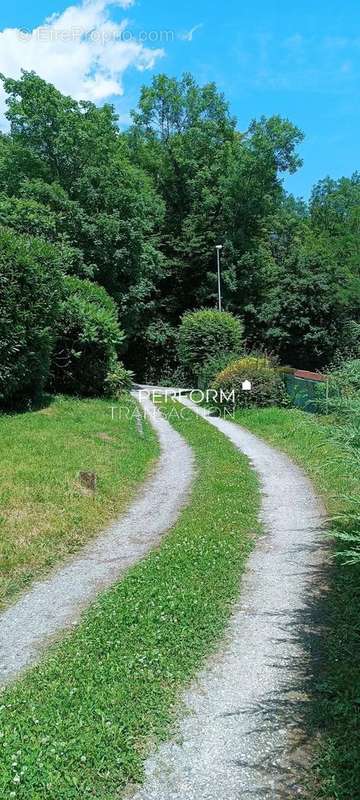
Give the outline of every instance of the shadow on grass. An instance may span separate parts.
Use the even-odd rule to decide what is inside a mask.
[[[326,577],[328,589],[323,589],[316,608],[321,626],[311,654],[315,677],[307,721],[313,735],[320,735],[318,757],[314,767],[315,780],[311,781],[309,797],[339,800],[358,800],[360,796],[360,572],[359,565],[346,566],[336,559],[331,565]]]
[[[30,400],[22,399],[14,400],[10,403],[6,405],[0,405],[0,415],[4,415],[11,416],[39,411],[49,407],[56,401],[56,396],[48,393],[44,393]]]

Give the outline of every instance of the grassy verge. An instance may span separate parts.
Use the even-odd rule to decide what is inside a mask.
[[[330,800],[357,800],[360,795],[360,566],[343,566],[335,559],[328,576],[328,585],[316,610],[326,627],[326,635],[315,641],[314,668],[317,677],[312,701],[309,705],[309,723],[313,734],[318,737],[312,782],[309,788],[310,797]],[[359,509],[360,473],[347,451],[334,442],[329,425],[319,419],[295,410],[270,409],[237,413],[237,421],[287,453],[307,471],[324,500],[330,515],[358,513]]]
[[[144,479],[159,449],[151,426],[146,423],[144,438],[138,436],[134,417],[126,416],[126,409],[134,408],[132,399],[124,399],[120,404],[122,415],[121,424],[112,418],[110,403],[102,400],[79,400],[58,397],[46,408],[37,412],[0,416],[0,607],[11,599],[32,580],[61,559],[80,548],[88,538],[124,509],[139,483]],[[88,494],[78,485],[77,477],[80,470],[96,472],[98,477],[96,494]]]
[[[190,443],[196,456],[198,471],[189,505],[160,547],[129,572],[123,581],[100,598],[71,636],[53,651],[45,662],[4,693],[0,710],[0,796],[31,800],[80,800],[87,798],[110,800],[120,797],[127,782],[141,779],[143,762],[151,744],[168,734],[180,688],[189,681],[221,636],[234,599],[239,591],[239,580],[258,525],[259,495],[257,481],[246,460],[222,435],[182,406],[178,406],[180,417],[171,416],[171,422]]]

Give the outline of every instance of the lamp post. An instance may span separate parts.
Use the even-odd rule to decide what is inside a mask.
[[[221,313],[222,309],[221,285],[221,280],[220,259],[220,252],[223,248],[223,245],[216,245],[217,257],[217,269],[218,291],[218,309]]]

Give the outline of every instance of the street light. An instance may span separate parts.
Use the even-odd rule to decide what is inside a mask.
[[[218,309],[221,313],[222,309],[221,285],[220,257],[220,252],[223,248],[223,245],[216,245],[217,257],[217,268],[218,290]]]

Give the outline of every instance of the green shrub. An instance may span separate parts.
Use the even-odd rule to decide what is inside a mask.
[[[328,372],[328,385],[324,384],[320,384],[319,389],[319,411],[326,414],[331,414],[339,430],[342,430],[346,437],[357,443],[356,446],[360,446],[360,359],[350,359],[344,362],[340,367],[335,367]]]
[[[342,364],[344,360],[355,360],[359,358],[360,354],[360,323],[353,320],[349,320],[344,325],[340,332],[338,348],[335,353],[334,360],[336,364]]]
[[[331,386],[338,389],[345,396],[350,396],[360,392],[360,359],[349,359],[342,364],[342,365],[331,372],[329,378]]]
[[[237,353],[224,353],[210,358],[206,361],[199,371],[197,384],[199,389],[205,392],[206,390],[210,388],[219,372],[221,372],[232,363],[238,360],[241,354]]]
[[[106,377],[105,384],[105,392],[110,397],[118,397],[123,394],[130,391],[133,383],[134,373],[130,370],[126,369],[121,361],[115,363],[113,367]]]
[[[188,312],[183,316],[179,331],[178,350],[179,361],[181,366],[187,374],[190,380],[196,380],[203,365],[211,358],[218,357],[224,354],[235,352],[240,355],[243,351],[243,326],[240,320],[230,313],[204,309],[199,311]]]
[[[353,475],[360,474],[360,359],[353,358],[346,361],[339,367],[334,368],[328,373],[329,382],[327,396],[323,392],[322,403],[322,410],[331,414],[331,434],[341,453],[346,455],[349,473]],[[333,520],[336,527],[331,533],[340,541],[342,546],[337,554],[341,561],[348,564],[360,564],[360,504],[358,495],[349,496],[346,499],[350,505],[349,512],[340,515]]]
[[[235,361],[218,374],[213,382],[212,387],[218,391],[222,390],[228,394],[234,390],[234,404],[236,408],[254,406],[270,406],[284,403],[286,396],[284,385],[281,376],[267,357],[247,356]],[[244,391],[242,385],[247,379],[251,384],[251,391]]]
[[[96,396],[103,394],[107,376],[116,366],[118,348],[125,336],[119,327],[116,304],[103,288],[89,281],[73,277],[64,277],[64,297],[61,307],[57,330],[58,335],[53,364],[53,385],[56,391],[85,396]]]
[[[60,301],[62,277],[54,247],[40,239],[22,236],[0,226],[0,403],[9,406],[17,404],[39,395],[48,378],[50,361],[54,340],[54,329]]]

